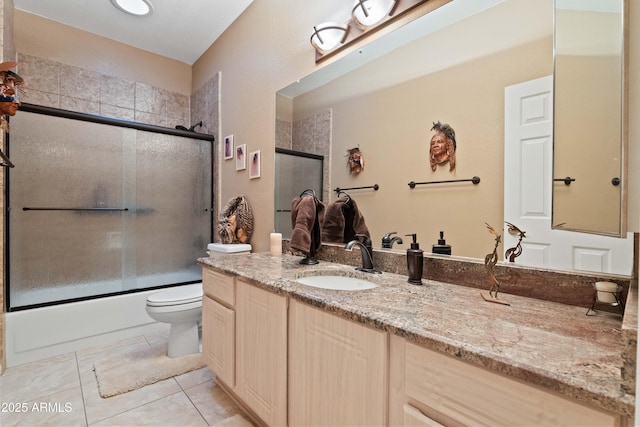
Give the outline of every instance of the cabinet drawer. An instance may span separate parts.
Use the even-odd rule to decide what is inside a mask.
[[[587,425],[616,426],[617,416],[560,396],[532,385],[527,384],[416,345],[407,342],[405,357],[405,393],[409,397],[464,425],[543,425],[566,426]]]
[[[203,267],[203,290],[204,294],[209,296],[226,305],[234,308],[235,302],[235,291],[234,286],[235,282],[235,278]]]

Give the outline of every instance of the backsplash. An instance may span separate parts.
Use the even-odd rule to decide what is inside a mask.
[[[622,299],[626,301],[628,291],[633,281],[631,277],[584,272],[555,271],[500,262],[495,267],[495,275],[500,284],[500,293],[517,295],[566,304],[585,307],[585,312],[591,306],[594,293],[594,282],[599,281],[611,281],[623,286]],[[489,289],[488,276],[483,262],[478,259],[426,254],[425,252],[423,278],[427,279],[485,290]],[[391,251],[374,249],[374,267],[381,271],[403,275],[407,275],[406,254],[400,251]],[[361,266],[361,257],[358,251],[346,251],[343,245],[333,244],[323,244],[316,255],[316,259],[356,266]],[[599,310],[617,312],[617,308],[597,306]],[[293,253],[285,239],[283,249],[288,253]]]

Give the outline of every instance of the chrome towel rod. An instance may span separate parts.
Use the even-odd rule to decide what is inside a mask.
[[[371,188],[375,190],[376,191],[380,188],[378,184],[375,184],[371,186],[354,187],[348,188],[342,188],[338,187],[333,190],[337,193],[341,193],[339,192],[349,190],[366,189],[370,189]]]
[[[477,176],[475,176],[470,179],[450,180],[439,181],[421,182],[416,182],[412,181],[408,183],[408,184],[411,189],[415,188],[416,185],[431,184],[449,183],[462,182],[471,182],[476,185],[480,183],[480,178]]]

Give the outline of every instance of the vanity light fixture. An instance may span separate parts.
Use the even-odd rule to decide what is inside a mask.
[[[153,10],[153,7],[149,0],[111,0],[111,2],[115,7],[124,12],[136,16],[147,16],[151,14]]]
[[[380,23],[388,16],[393,15],[398,0],[355,0],[352,11],[352,20],[360,30],[366,30]]]
[[[328,52],[335,48],[340,44],[344,42],[347,36],[349,27],[347,25],[343,25],[333,22],[327,22],[314,26],[314,31],[310,39],[311,44],[319,53],[323,54]]]

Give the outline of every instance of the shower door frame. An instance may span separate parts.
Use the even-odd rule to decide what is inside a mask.
[[[62,118],[113,126],[167,135],[183,137],[199,140],[208,141],[212,144],[210,161],[211,169],[211,206],[209,206],[210,242],[214,237],[214,229],[213,225],[215,200],[214,195],[215,146],[214,145],[215,139],[214,135],[206,134],[192,131],[188,131],[114,118],[72,111],[26,103],[22,103],[19,111],[23,111],[33,113]],[[9,211],[10,178],[9,167],[5,167],[4,174],[4,181],[5,185],[3,197],[4,208],[4,255],[3,260],[4,266],[3,273],[5,312],[11,312],[101,298],[110,296],[127,294],[175,286],[181,283],[162,285],[155,287],[126,290],[112,293],[87,296],[44,303],[40,303],[12,308],[10,304],[10,255],[9,246],[10,242]],[[10,159],[10,133],[7,133],[4,153]]]

